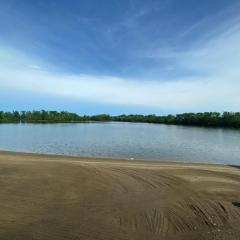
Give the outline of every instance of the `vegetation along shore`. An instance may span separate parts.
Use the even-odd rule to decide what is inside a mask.
[[[226,112],[222,113],[216,112],[192,113],[187,113],[172,115],[163,116],[151,115],[126,115],[112,116],[105,114],[94,115],[90,116],[86,115],[81,115],[64,111],[59,112],[57,111],[48,111],[43,110],[39,111],[18,111],[8,112],[0,111],[0,123],[15,122],[77,122],[100,121],[107,121],[130,122],[137,122],[156,123],[169,124],[197,126],[212,127],[240,128],[240,112]]]

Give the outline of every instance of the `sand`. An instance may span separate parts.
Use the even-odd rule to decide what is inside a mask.
[[[157,240],[220,239],[240,239],[240,168],[221,165],[191,164],[145,161],[133,161],[79,158],[71,157],[0,152],[0,240],[7,240],[100,240]]]

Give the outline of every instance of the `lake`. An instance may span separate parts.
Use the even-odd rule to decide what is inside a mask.
[[[240,130],[236,130],[215,128],[206,128],[144,123],[127,123],[111,122],[109,123],[72,123],[50,124],[0,124],[0,150],[40,153],[58,154],[78,156],[97,157],[122,158],[126,159],[135,158],[133,159],[182,161],[187,162],[205,162],[231,164],[235,164],[240,165]]]

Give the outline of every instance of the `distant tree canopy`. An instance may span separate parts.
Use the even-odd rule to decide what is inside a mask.
[[[105,114],[95,115],[89,116],[85,115],[81,116],[75,113],[71,113],[64,111],[59,112],[55,111],[48,111],[42,110],[40,111],[18,111],[8,112],[0,111],[0,123],[15,122],[21,122],[25,123],[30,122],[50,122],[54,123],[61,122],[76,122],[99,121],[108,121],[131,122],[161,123],[164,124],[189,125],[196,126],[215,127],[219,127],[240,128],[240,112],[226,112],[222,113],[215,112],[193,113],[186,113],[174,115],[161,116],[153,115],[126,115],[112,116]]]

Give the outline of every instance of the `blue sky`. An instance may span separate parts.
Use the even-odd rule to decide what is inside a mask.
[[[112,114],[133,113],[153,113],[160,114],[195,111],[239,111],[240,99],[240,4],[239,0],[143,0],[84,0],[21,0],[0,0],[0,109],[5,110],[26,110],[30,109],[65,110],[86,114],[108,113]]]

